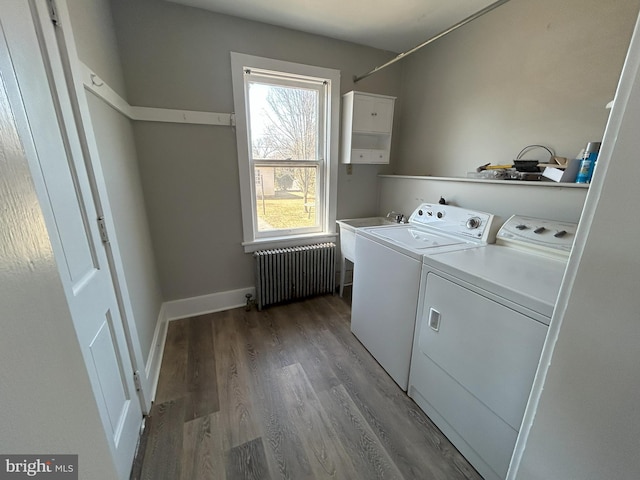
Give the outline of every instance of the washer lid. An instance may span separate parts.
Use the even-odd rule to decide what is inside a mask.
[[[467,242],[463,240],[432,233],[409,226],[403,226],[401,227],[392,227],[372,228],[367,230],[369,233],[388,240],[408,248],[415,250],[420,250],[439,247],[462,244]]]

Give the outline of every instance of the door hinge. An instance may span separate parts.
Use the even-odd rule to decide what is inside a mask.
[[[134,383],[135,387],[138,392],[142,390],[140,375],[138,370],[137,370],[133,372]]]
[[[48,0],[48,9],[50,17],[52,22],[55,26],[59,25],[59,18],[57,12],[57,8],[55,4],[55,0]]]
[[[108,244],[109,242],[109,238],[106,226],[104,217],[100,216],[97,220],[101,238],[103,243]]]

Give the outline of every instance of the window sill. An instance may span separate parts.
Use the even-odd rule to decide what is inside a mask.
[[[284,248],[288,247],[308,245],[325,242],[332,242],[336,240],[338,233],[330,232],[321,232],[317,233],[282,237],[273,237],[246,242],[242,243],[245,253],[252,253],[259,250],[274,248]]]

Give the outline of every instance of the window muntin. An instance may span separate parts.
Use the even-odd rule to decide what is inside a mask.
[[[327,82],[322,79],[245,68],[244,73],[249,159],[249,168],[254,181],[252,185],[252,206],[254,237],[259,238],[321,232],[323,228],[325,213],[325,160],[328,148],[326,140]]]

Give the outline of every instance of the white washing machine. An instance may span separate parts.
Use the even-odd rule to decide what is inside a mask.
[[[438,252],[446,252],[485,245],[490,237],[493,215],[446,205],[424,203],[415,209],[407,224],[356,229],[355,261],[352,301],[351,329],[354,334],[403,390],[407,389],[423,255]]]
[[[421,275],[421,287],[416,323],[408,393],[486,480],[504,479],[507,471],[566,266],[566,261],[574,240],[577,225],[513,215],[497,233],[496,245],[424,257]]]

